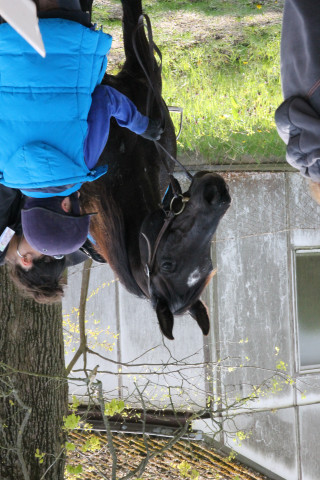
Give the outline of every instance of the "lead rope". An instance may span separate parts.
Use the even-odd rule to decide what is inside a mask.
[[[152,101],[156,102],[160,111],[161,121],[161,127],[165,130],[165,115],[164,110],[166,107],[160,94],[158,89],[155,88],[156,82],[154,68],[155,60],[154,55],[154,51],[159,55],[160,63],[157,67],[160,71],[160,76],[162,69],[162,55],[160,50],[154,42],[151,24],[149,17],[145,13],[139,17],[138,23],[133,32],[132,41],[134,51],[137,59],[145,75],[148,85],[148,92],[146,113],[150,118],[151,105]],[[137,31],[141,28],[146,28],[147,28],[147,32],[149,51],[149,56],[146,62],[148,65],[148,69],[146,68],[138,50],[136,42]],[[153,140],[158,151],[160,149],[176,164],[183,170],[189,180],[193,179],[192,175],[183,164],[171,155],[162,144],[155,140]],[[173,180],[173,175],[170,171],[164,157],[160,155],[162,161],[169,176],[170,182],[174,195],[178,196]],[[145,19],[146,25],[145,25],[144,21]],[[180,132],[181,130],[181,124],[180,126]],[[152,93],[153,95],[153,101],[152,98]]]

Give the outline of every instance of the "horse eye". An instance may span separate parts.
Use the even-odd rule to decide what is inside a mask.
[[[174,271],[175,267],[175,262],[168,260],[166,260],[162,262],[160,266],[160,270],[165,273],[172,273]]]

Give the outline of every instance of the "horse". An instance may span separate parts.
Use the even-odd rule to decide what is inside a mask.
[[[142,7],[141,0],[122,0],[125,61],[120,73],[114,76],[106,74],[102,83],[114,87],[132,100],[141,112],[155,119],[162,118],[165,127],[159,142],[152,142],[118,126],[115,120],[111,122],[109,139],[98,164],[108,164],[108,173],[94,182],[85,184],[80,191],[84,212],[98,212],[91,220],[90,232],[96,243],[96,250],[109,264],[127,290],[140,297],[147,297],[156,312],[160,328],[165,337],[173,339],[174,316],[189,312],[198,324],[204,335],[208,334],[210,326],[207,308],[199,298],[213,274],[210,247],[213,236],[221,219],[231,204],[228,187],[223,178],[216,173],[200,172],[195,174],[188,190],[183,193],[178,182],[172,175],[177,152],[175,131],[168,108],[161,96],[161,67],[154,50],[159,51],[141,23]],[[150,75],[151,87],[146,79]]]

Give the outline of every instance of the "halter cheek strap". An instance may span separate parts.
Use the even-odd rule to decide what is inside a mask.
[[[186,203],[189,201],[190,197],[179,194],[173,197],[170,203],[170,208],[169,212],[165,212],[166,218],[157,237],[154,245],[153,252],[151,244],[146,234],[142,232],[140,233],[146,241],[148,250],[148,259],[145,265],[144,270],[147,277],[149,295],[150,295],[151,277],[153,270],[156,256],[159,245],[164,235],[168,228],[171,224],[176,216],[180,215],[184,210]],[[174,204],[177,200],[180,202],[180,206]],[[176,206],[178,208],[175,210]]]

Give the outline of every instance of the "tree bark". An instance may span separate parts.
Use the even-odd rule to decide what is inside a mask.
[[[65,376],[65,371],[61,304],[50,306],[37,304],[32,300],[22,298],[9,279],[6,268],[0,268],[0,476],[1,480],[51,480],[59,480],[64,478],[65,457],[63,447],[65,440],[65,435],[62,429],[63,415],[67,415],[67,382]]]

